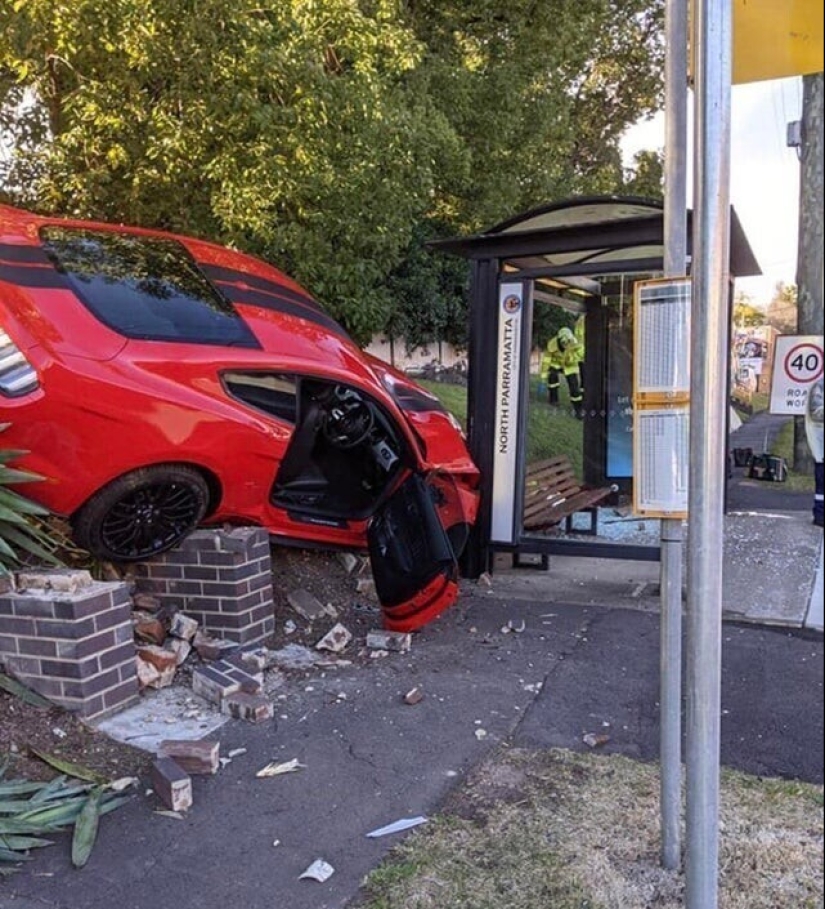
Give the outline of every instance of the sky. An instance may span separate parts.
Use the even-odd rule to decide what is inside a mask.
[[[797,77],[731,86],[731,201],[763,273],[763,277],[736,279],[735,291],[744,293],[757,305],[765,305],[770,301],[776,282],[795,283],[797,251],[800,166],[796,149],[786,146],[787,122],[802,119],[802,79]],[[638,124],[627,132],[622,147],[628,162],[639,149],[662,149],[664,145],[664,115],[660,114],[652,120]],[[693,94],[688,99],[689,120],[692,120]],[[692,147],[687,158],[692,160]]]

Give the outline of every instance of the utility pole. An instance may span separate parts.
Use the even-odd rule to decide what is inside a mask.
[[[796,278],[798,306],[797,332],[802,335],[823,335],[823,72],[803,76],[803,93],[801,131],[798,246]],[[798,472],[813,474],[813,459],[808,446],[803,417],[794,419],[794,469]]]

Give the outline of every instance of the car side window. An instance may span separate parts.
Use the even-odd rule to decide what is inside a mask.
[[[297,384],[294,376],[273,373],[232,371],[223,373],[222,378],[224,386],[229,394],[246,404],[294,425],[297,420]]]
[[[193,257],[182,244],[173,239],[60,226],[46,226],[41,231],[41,242],[46,253],[80,300],[99,320],[115,331],[129,338],[258,348],[257,339],[232,305],[199,269]]]

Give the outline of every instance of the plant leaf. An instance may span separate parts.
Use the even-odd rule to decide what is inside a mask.
[[[31,857],[24,853],[20,853],[0,847],[0,861],[14,862],[18,862],[30,860]]]
[[[84,781],[99,784],[106,784],[109,780],[103,775],[86,767],[39,750],[27,745],[28,752],[48,764],[59,772]]]
[[[14,835],[0,835],[0,847],[4,847],[9,849],[22,850],[44,847],[53,844],[54,841],[32,836]]]
[[[100,814],[100,805],[103,792],[102,788],[96,788],[90,794],[75,823],[72,844],[72,864],[78,868],[83,867],[87,862],[91,854],[97,834]]]
[[[54,704],[16,680],[0,672],[0,687],[21,700],[33,706],[42,707],[53,707]]]

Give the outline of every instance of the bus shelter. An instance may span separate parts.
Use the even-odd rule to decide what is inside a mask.
[[[501,223],[480,234],[433,242],[432,249],[464,257],[471,262],[468,362],[468,442],[481,474],[482,505],[465,558],[464,573],[473,578],[491,567],[495,552],[512,552],[514,565],[531,564],[537,557],[544,568],[551,554],[654,561],[659,560],[659,540],[623,532],[634,520],[628,509],[633,485],[632,422],[633,293],[636,282],[661,276],[663,267],[664,217],[662,202],[634,197],[580,197],[537,207]],[[580,367],[581,405],[571,408],[572,390],[563,388],[559,404],[550,405],[543,371],[546,327],[566,323],[583,339],[584,357]],[[731,210],[729,281],[761,273],[735,211]],[[551,514],[545,506],[553,497],[561,503]],[[687,210],[687,237],[691,238],[691,212]]]

